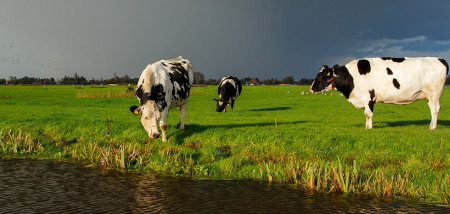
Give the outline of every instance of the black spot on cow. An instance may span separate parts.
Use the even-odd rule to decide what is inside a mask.
[[[353,91],[354,85],[353,79],[347,68],[345,66],[341,66],[335,65],[333,68],[333,72],[334,76],[333,79],[333,83],[334,87],[338,90],[348,99],[352,91]]]
[[[375,93],[374,89],[370,90],[369,89],[370,100],[368,104],[369,108],[370,108],[371,112],[373,112],[375,100]]]
[[[394,62],[400,63],[404,61],[406,59],[404,58],[400,58],[386,57],[381,57],[382,60],[392,60]]]
[[[392,70],[388,67],[386,68],[387,72],[388,75],[393,75],[393,74]]]
[[[446,74],[448,75],[449,67],[447,62],[445,62],[447,61],[441,58],[439,58],[439,60],[443,65],[444,63],[445,68],[446,66],[446,72],[447,70]]]
[[[393,81],[394,88],[395,87],[398,89],[400,89],[400,85],[397,79],[394,78]]]
[[[151,88],[150,92],[144,92],[143,87],[141,86],[140,85],[136,91],[136,96],[139,97],[140,101],[140,105],[144,105],[146,102],[151,101],[155,101],[156,104],[159,105],[160,109],[163,109],[167,107],[167,104],[165,100],[165,92],[164,88],[162,84],[157,84],[159,85],[153,85]]]
[[[143,99],[144,93],[142,85],[140,85],[136,90],[136,95],[141,101]]]
[[[169,72],[169,78],[172,83],[173,87],[174,87],[172,97],[173,95],[175,99],[180,100],[186,99],[189,95],[191,87],[190,83],[189,82],[189,76],[188,71],[180,64],[182,63],[170,63],[172,72]],[[179,90],[177,90],[176,85],[180,86],[179,87]]]
[[[361,75],[364,75],[370,72],[371,70],[370,62],[368,60],[362,59],[364,60],[359,60],[357,64],[358,70]]]
[[[150,94],[147,95],[149,100],[155,101],[156,104],[159,105],[160,109],[162,110],[166,108],[167,106],[167,104],[165,100],[165,94],[164,86],[161,84],[156,84],[158,85],[153,85],[151,88]]]

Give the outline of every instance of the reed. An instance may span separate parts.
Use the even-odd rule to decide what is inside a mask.
[[[110,91],[98,91],[94,92],[90,91],[83,90],[85,91],[79,91],[76,96],[78,98],[103,98],[122,97],[133,97],[135,96],[135,92],[134,91],[128,92],[124,91],[120,92]]]
[[[274,171],[277,169],[271,163],[259,164],[264,160],[255,156],[251,151],[247,151],[248,155],[260,166],[260,179],[269,181],[270,182],[274,181],[284,184],[293,184],[308,189],[330,192],[341,192],[345,194],[373,194],[379,197],[410,196],[420,198],[430,197],[423,188],[416,186],[411,180],[411,174],[407,171],[389,176],[382,172],[370,173],[366,173],[360,170],[356,160],[354,160],[352,166],[345,166],[338,155],[336,162],[324,161],[318,161],[310,162],[306,161],[305,164],[297,165],[302,161],[292,157],[284,159],[292,162],[283,163],[284,166],[299,166],[303,168],[293,167],[285,167],[283,171],[286,175],[284,180],[280,177],[273,176],[278,173]],[[450,182],[450,175],[446,175],[446,181],[439,185],[439,197],[443,197],[443,203],[448,204],[450,192],[448,187]]]
[[[37,154],[42,149],[42,145],[37,140],[32,138],[30,134],[22,135],[22,130],[16,131],[10,129],[5,130],[0,130],[0,153],[6,154],[11,153],[21,155],[28,155]]]

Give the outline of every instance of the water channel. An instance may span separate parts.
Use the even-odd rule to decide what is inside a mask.
[[[46,160],[32,160],[28,159],[0,160],[0,213],[450,213],[450,207],[446,207],[424,204],[413,201],[397,200],[382,200],[367,196],[345,197],[341,194],[333,194],[311,193],[285,188],[281,186],[259,182],[239,180],[223,180],[176,178],[150,174],[127,173],[95,168],[87,168],[76,164]]]

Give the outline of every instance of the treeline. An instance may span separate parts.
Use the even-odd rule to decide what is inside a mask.
[[[100,84],[137,84],[139,78],[131,78],[127,75],[119,77],[114,73],[113,78],[109,79],[95,79],[87,80],[86,78],[75,73],[73,77],[66,76],[60,79],[50,78],[42,78],[28,77],[18,78],[14,76],[11,76],[7,79],[0,79],[0,85],[10,84],[39,85],[52,85],[56,84],[65,85]],[[291,75],[280,80],[273,78],[262,80],[256,77],[246,77],[241,79],[242,85],[278,85],[282,84],[293,85],[311,85],[314,79],[303,78],[299,80],[295,80]],[[194,72],[194,79],[193,83],[197,85],[218,85],[220,80],[221,79],[205,79],[205,75],[200,72]],[[450,77],[447,77],[445,84],[450,86]]]
[[[66,76],[60,79],[50,78],[42,78],[28,77],[26,76],[22,78],[18,78],[14,76],[11,76],[7,79],[0,79],[0,85],[11,84],[24,84],[29,85],[27,84],[40,85],[56,85],[54,84],[66,85],[101,84],[136,84],[139,78],[131,78],[127,75],[121,77],[117,77],[114,73],[114,77],[110,79],[94,79],[88,80],[83,76],[79,76],[76,72],[73,77]]]
[[[289,76],[279,80],[275,78],[272,78],[264,80],[261,81],[259,78],[255,77],[251,78],[252,77],[246,77],[242,79],[241,80],[242,84],[245,85],[275,85],[284,84],[295,85],[293,84],[300,85],[311,85],[314,79],[303,78],[297,81],[291,76]],[[218,85],[220,80],[221,79],[210,79],[206,80],[201,72],[194,72],[194,84],[214,85]]]

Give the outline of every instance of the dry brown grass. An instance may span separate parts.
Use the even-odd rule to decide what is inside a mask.
[[[103,92],[93,92],[81,91],[79,92],[78,92],[76,97],[79,98],[103,98],[108,97],[106,98],[115,97],[133,97],[135,96],[135,92],[134,91],[128,92],[113,92],[109,91]]]

